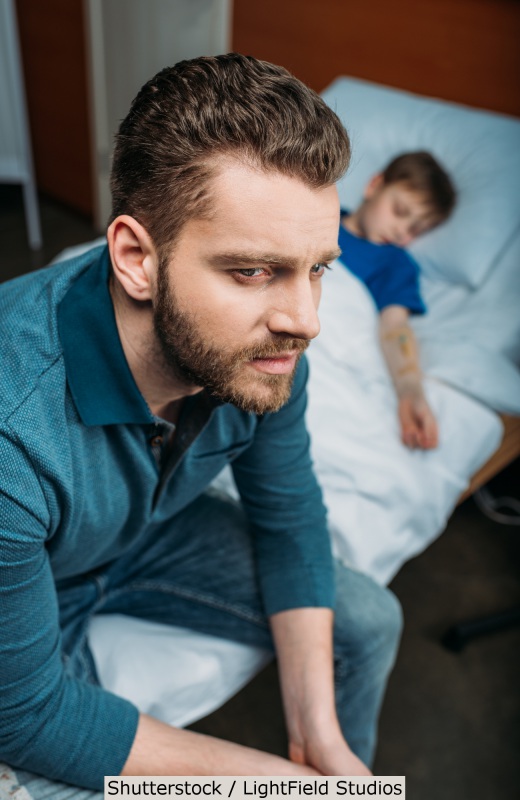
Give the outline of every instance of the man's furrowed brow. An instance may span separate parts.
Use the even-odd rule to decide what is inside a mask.
[[[342,251],[339,247],[337,248],[336,248],[332,251],[326,254],[325,255],[321,260],[322,262],[329,263],[337,259],[341,256],[342,252]]]
[[[236,266],[237,264],[244,265],[271,264],[279,264],[286,263],[290,259],[284,258],[279,254],[239,252],[218,253],[213,255],[210,260],[216,266]]]
[[[257,253],[235,252],[218,253],[211,256],[210,261],[215,266],[230,267],[240,265],[252,266],[261,265],[276,265],[288,267],[296,267],[300,263],[298,259],[291,257],[273,253]],[[333,250],[325,253],[315,259],[314,263],[329,263],[333,261],[341,255],[341,251],[338,247]]]

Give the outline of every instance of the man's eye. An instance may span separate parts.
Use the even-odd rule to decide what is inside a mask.
[[[235,270],[239,275],[246,278],[252,278],[261,276],[265,271],[263,268],[259,267],[257,268],[253,268],[241,269]]]
[[[399,217],[404,217],[408,214],[408,210],[405,206],[395,205],[394,208],[394,213]]]
[[[326,270],[331,269],[329,265],[325,263],[318,263],[313,265],[310,270],[312,275],[321,277],[325,272]]]

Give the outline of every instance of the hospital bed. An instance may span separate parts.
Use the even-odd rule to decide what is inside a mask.
[[[377,312],[365,287],[338,261],[324,278],[321,310],[322,332],[308,350],[311,371],[307,417],[315,465],[327,505],[335,552],[343,561],[386,585],[405,561],[420,552],[440,534],[459,499],[475,485],[520,452],[520,371],[520,216],[518,178],[520,171],[520,122],[511,117],[426,98],[357,79],[342,76],[322,94],[347,125],[353,144],[352,165],[338,188],[343,207],[356,207],[367,179],[400,151],[429,149],[453,176],[459,195],[457,208],[451,220],[415,243],[411,251],[420,264],[422,288],[429,312],[412,322],[420,347],[427,395],[440,423],[440,445],[434,452],[410,451],[400,443],[397,425],[396,400],[377,342]],[[102,682],[108,688],[133,700],[141,709],[173,724],[186,725],[210,712],[248,681],[269,659],[267,653],[238,644],[120,616],[100,616],[91,621],[90,640]],[[222,491],[235,492],[230,471],[218,477],[216,484]],[[505,421],[508,435],[501,447]]]
[[[520,173],[520,122],[512,118],[421,97],[352,78],[340,78],[323,95],[347,125],[353,141],[353,161],[347,177],[338,186],[343,207],[356,207],[367,179],[401,151],[427,149],[445,166],[458,188],[458,204],[450,221],[413,243],[411,251],[420,264],[422,289],[429,313],[411,320],[420,346],[426,391],[440,423],[440,447],[432,452],[410,451],[399,443],[395,396],[381,357],[376,334],[377,312],[365,287],[339,263],[325,282],[321,310],[322,332],[310,352],[311,376],[308,419],[317,471],[324,490],[338,555],[382,583],[388,583],[405,561],[423,549],[440,533],[459,498],[468,488],[472,477],[488,460],[499,445],[504,431],[497,413],[520,415],[520,212],[518,177]],[[514,449],[514,432],[507,443]]]
[[[324,279],[320,316],[323,330],[308,350],[311,371],[307,420],[312,439],[313,456],[327,506],[335,551],[341,559],[386,585],[405,561],[421,551],[440,535],[456,503],[473,487],[520,453],[520,287],[520,216],[518,178],[520,171],[520,120],[426,98],[346,76],[334,81],[323,96],[345,122],[353,143],[353,158],[348,174],[338,187],[343,207],[356,207],[367,179],[400,151],[415,149],[430,149],[452,175],[460,195],[452,220],[417,242],[411,250],[421,265],[422,288],[429,310],[426,316],[412,320],[421,349],[427,394],[440,422],[440,447],[433,452],[409,451],[399,441],[395,396],[378,346],[376,309],[365,287],[338,261]],[[241,688],[270,658],[264,651],[216,638],[117,615],[93,617],[88,635],[103,686],[135,702],[141,710],[181,727],[205,716]],[[230,473],[220,475],[215,484],[224,491],[235,492]],[[61,253],[66,259],[99,242]]]

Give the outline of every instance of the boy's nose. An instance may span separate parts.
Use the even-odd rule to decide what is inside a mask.
[[[398,245],[403,247],[408,245],[412,241],[413,237],[410,226],[406,223],[396,228],[395,233],[395,240]]]

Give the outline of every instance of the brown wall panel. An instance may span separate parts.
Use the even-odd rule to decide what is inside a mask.
[[[238,51],[282,64],[319,92],[341,73],[428,95],[520,116],[520,2],[515,0],[352,0],[265,0],[234,0],[233,47]]]
[[[87,214],[92,215],[93,197],[88,111],[86,62],[82,0],[17,0],[16,4],[34,159],[38,187],[46,193]]]

